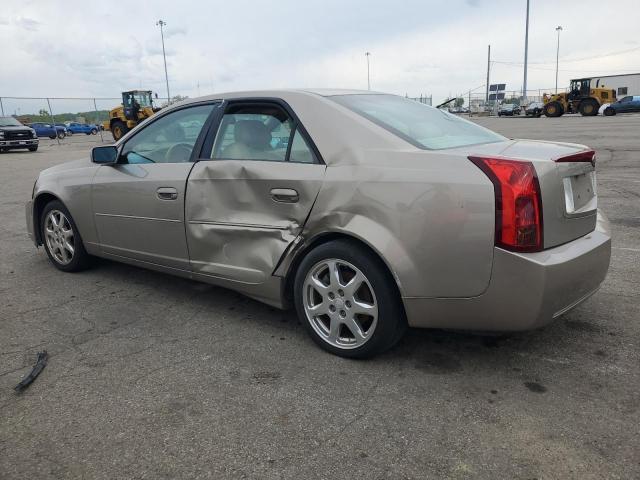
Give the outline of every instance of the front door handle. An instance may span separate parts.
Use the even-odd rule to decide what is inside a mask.
[[[296,203],[299,199],[299,195],[297,191],[293,189],[285,188],[273,188],[270,192],[272,199],[277,202],[286,203]]]
[[[161,187],[157,189],[157,195],[159,199],[164,200],[175,200],[178,198],[178,194],[177,189],[169,187]]]

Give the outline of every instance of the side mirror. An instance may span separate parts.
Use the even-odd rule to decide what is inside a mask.
[[[92,148],[91,156],[92,162],[97,164],[104,165],[113,165],[117,163],[118,159],[118,150],[116,146],[111,145],[107,146],[100,146]]]

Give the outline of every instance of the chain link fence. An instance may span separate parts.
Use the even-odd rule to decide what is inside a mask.
[[[0,115],[16,117],[23,124],[39,122],[64,126],[66,123],[73,122],[98,126],[97,133],[100,137],[100,141],[109,142],[113,141],[111,134],[101,128],[102,124],[109,119],[109,111],[122,104],[122,97],[36,97],[0,96]],[[98,139],[89,135],[68,132],[67,135],[75,137],[74,142],[82,141],[83,137],[87,141],[94,142]],[[161,106],[168,105],[167,98],[154,98],[154,104]]]

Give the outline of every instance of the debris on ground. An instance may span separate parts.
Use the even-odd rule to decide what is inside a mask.
[[[20,393],[24,390],[33,382],[46,366],[48,361],[48,354],[46,350],[38,353],[36,364],[33,367],[32,371],[17,385],[13,388],[16,392]]]

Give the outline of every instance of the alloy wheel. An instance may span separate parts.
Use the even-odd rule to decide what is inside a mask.
[[[47,215],[45,219],[44,231],[47,247],[53,259],[58,263],[62,265],[68,265],[73,259],[75,250],[74,233],[73,228],[69,220],[64,213],[58,210],[51,210]]]
[[[362,271],[347,261],[332,258],[320,261],[309,270],[303,284],[303,306],[307,319],[316,333],[328,344],[341,349],[352,349],[362,346],[372,337],[378,322],[378,304],[372,285]]]

